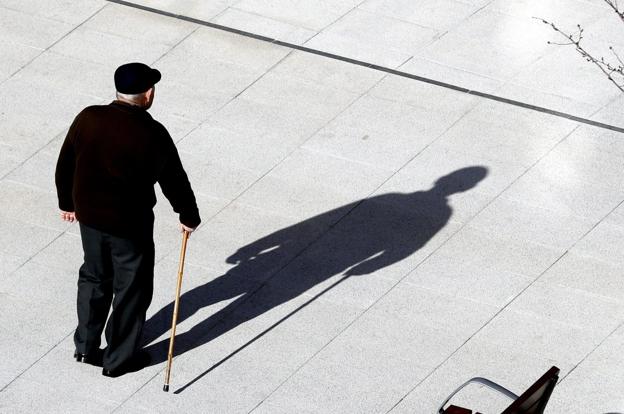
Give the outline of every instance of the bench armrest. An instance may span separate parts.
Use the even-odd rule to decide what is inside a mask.
[[[442,403],[437,412],[439,414],[444,414],[444,407],[450,400],[450,399],[466,386],[472,383],[478,383],[486,386],[500,393],[513,400],[517,400],[518,396],[512,392],[496,383],[493,382],[485,378],[480,377],[476,377],[467,381],[450,394],[448,398]]]

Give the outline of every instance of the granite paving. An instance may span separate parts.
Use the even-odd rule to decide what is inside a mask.
[[[624,413],[624,178],[624,95],[571,47],[547,43],[558,38],[539,18],[551,20],[570,32],[579,24],[585,28],[587,46],[600,53],[623,46],[622,23],[603,0],[210,0],[115,0],[0,0],[0,313],[0,413],[432,413],[457,386],[472,377],[485,376],[519,394],[553,365],[562,370],[546,414]],[[143,337],[153,363],[143,370],[114,379],[103,377],[98,369],[72,360],[77,271],[83,259],[78,226],[60,221],[53,176],[60,145],[75,115],[85,106],[114,100],[113,72],[119,64],[141,60],[163,72],[150,113],[170,131],[195,190],[203,222],[189,240],[170,392],[162,391],[180,245],[177,217],[162,194],[157,190],[155,292]],[[477,385],[462,392],[455,400],[487,414],[497,414],[510,402]]]

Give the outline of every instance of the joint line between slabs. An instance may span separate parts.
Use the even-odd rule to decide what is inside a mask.
[[[492,321],[512,304],[519,297],[539,280],[554,266],[559,262],[567,255],[570,249],[574,246],[592,230],[590,229],[569,247],[552,263],[531,282],[510,300],[480,327],[474,332],[456,349],[446,358],[419,381],[388,410],[386,414],[390,413],[402,403],[410,394],[461,350],[465,345],[488,326]],[[505,187],[500,193],[489,202],[441,245],[433,252],[417,265],[412,271],[438,250],[456,234],[468,225],[473,218],[477,216],[491,205],[497,200],[511,187],[524,176],[549,154],[578,129],[578,125],[559,141],[547,152],[530,166],[519,176]],[[624,204],[624,200],[603,217],[598,223],[599,223],[621,204]],[[599,225],[595,224],[592,229]]]
[[[104,5],[83,21],[43,50],[37,55],[4,80],[0,82],[0,86],[12,79],[16,74],[22,71],[45,53],[53,48],[57,44],[66,38],[75,31],[81,27],[104,9],[108,5]],[[10,175],[17,170],[42,151],[46,147],[58,137],[58,133],[44,145],[37,150],[1,177],[0,180],[2,180]]]
[[[24,69],[31,64],[45,53],[51,49],[70,35],[102,11],[102,10],[108,6],[105,4],[100,8],[88,17],[83,21],[74,27],[69,31],[53,42],[53,43],[41,50],[41,52],[34,57],[14,72],[8,77],[0,82],[0,86],[7,82]]]
[[[56,348],[65,340],[73,334],[73,330],[70,333],[63,337],[60,341],[55,344],[35,361],[20,373],[16,376],[8,383],[0,389],[0,393],[6,391],[8,387],[9,387],[17,380],[28,371],[35,365]]]
[[[219,366],[263,336],[319,297],[327,291],[347,278],[342,278],[340,281],[332,285],[319,294],[316,295],[310,300],[290,314],[283,318],[236,350],[231,353],[226,357],[174,392],[177,395]],[[260,290],[269,283],[270,279],[278,274],[306,251],[311,246],[327,234],[347,216],[387,182],[395,173],[388,178],[367,196],[359,201],[354,207],[332,224],[321,234],[309,243],[297,253],[290,260],[277,270],[250,294],[248,300],[249,300]],[[310,360],[307,360],[299,367],[283,382],[253,408],[250,412],[253,411],[260,405],[303,367]],[[366,91],[339,112],[339,114],[327,122],[326,125],[354,104],[359,99],[369,91]],[[222,318],[209,329],[212,329],[225,320],[230,314],[234,312],[246,302],[245,300],[229,313]],[[309,138],[313,136],[325,126],[321,126],[317,131],[313,133],[305,140],[301,143],[299,147],[305,144]],[[268,172],[263,175],[263,177],[267,175],[285,160],[288,156],[282,160]],[[370,90],[376,86],[385,76],[369,88]],[[231,204],[248,190],[247,189],[234,200],[229,204]],[[335,339],[335,337],[325,345],[319,352]],[[408,160],[400,169],[404,168],[409,162]]]
[[[622,322],[599,343],[595,348],[590,351],[567,373],[560,379],[559,384],[563,381],[573,372],[588,358],[605,342],[616,332],[623,326],[624,326],[624,322]],[[567,250],[565,254],[573,248],[599,225],[610,215],[624,204],[624,200],[619,203],[600,220],[586,232]]]
[[[304,52],[317,55],[336,60],[410,79],[434,85],[490,100],[535,111],[581,123],[617,132],[624,133],[624,127],[615,126],[559,111],[483,92],[478,91],[441,81],[409,73],[368,62],[355,59],[283,41],[269,37],[191,17],[146,6],[123,0],[106,0],[109,2],[184,21],[232,33]]]
[[[412,269],[408,271],[393,285],[368,307],[365,309],[350,322],[338,333],[309,358],[301,364],[283,381],[259,402],[248,414],[250,414],[263,404],[267,399],[277,392],[280,388],[300,371],[313,359],[331,344],[379,302],[384,298],[397,286],[416,268],[433,254],[464,227],[463,226],[452,234],[437,248],[423,259]],[[447,131],[444,131],[435,139],[407,161],[396,171],[374,189],[367,197],[362,200],[335,223],[332,228],[350,214],[394,177],[443,135]],[[473,109],[471,108],[459,117],[447,130],[451,128],[469,113]],[[347,279],[349,277],[343,277],[335,284],[330,287],[330,288]],[[386,77],[384,77],[369,89],[373,88]],[[325,293],[329,289],[325,289],[321,294]],[[326,234],[325,232],[323,236],[319,237],[315,242]],[[314,297],[315,300],[320,294]]]

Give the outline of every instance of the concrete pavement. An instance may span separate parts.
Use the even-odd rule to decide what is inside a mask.
[[[261,0],[186,1],[142,0],[133,7],[100,0],[0,1],[0,273],[4,282],[0,288],[0,412],[429,413],[458,385],[473,376],[486,376],[520,393],[553,364],[563,371],[546,413],[624,413],[624,326],[624,290],[621,251],[624,246],[624,144],[620,117],[624,96],[571,49],[546,44],[554,35],[532,16],[585,26],[590,44],[600,48],[621,39],[617,17],[599,1],[422,1],[384,0],[320,2]],[[127,61],[144,61],[163,72],[151,113],[171,131],[196,192],[204,222],[190,240],[183,288],[185,292],[170,393],[162,392],[164,357],[180,242],[175,216],[161,195],[156,214],[156,290],[146,329],[147,346],[156,364],[114,380],[72,360],[76,274],[82,255],[77,228],[58,219],[53,174],[59,146],[72,119],[84,106],[113,100],[113,69]],[[509,403],[476,386],[457,399],[491,414]],[[339,59],[216,29],[212,23],[335,55]],[[483,93],[479,97],[407,77],[411,74]],[[379,70],[348,62],[350,58],[380,66]],[[193,19],[169,17],[143,8],[152,8]],[[581,121],[554,115],[543,109],[562,112]],[[539,108],[520,107],[505,98]]]

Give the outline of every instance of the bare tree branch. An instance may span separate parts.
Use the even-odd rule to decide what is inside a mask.
[[[611,45],[609,48],[620,64],[621,67],[624,66],[624,63],[618,54]]]
[[[593,64],[601,70],[607,77],[620,91],[624,92],[624,63],[620,56],[612,46],[608,47],[618,62],[615,64],[610,62],[603,57],[598,58],[584,48],[582,44],[584,28],[577,24],[577,31],[573,33],[567,33],[559,28],[553,23],[542,18],[534,17],[537,19],[550,26],[553,30],[567,40],[564,42],[547,42],[550,44],[566,46],[573,45],[582,58]],[[604,0],[618,15],[624,23],[624,11],[620,10],[618,5],[617,0]]]
[[[620,18],[623,22],[624,20],[624,11],[620,10],[618,5],[617,0],[604,0],[607,5],[609,5]]]

